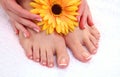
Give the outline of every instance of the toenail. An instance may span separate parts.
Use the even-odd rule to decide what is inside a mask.
[[[29,59],[33,59],[33,57],[31,56],[29,56]]]
[[[91,58],[92,57],[89,53],[85,52],[84,51],[82,55],[87,59],[87,60]]]
[[[94,50],[93,53],[94,54],[98,51],[96,50]]]
[[[86,58],[88,60],[92,58],[92,56],[90,56]]]
[[[64,59],[61,59],[59,65],[62,66],[67,66],[66,59],[62,58]]]
[[[98,48],[98,44],[96,44],[97,49]]]
[[[37,62],[39,62],[39,59],[36,59]]]
[[[52,67],[53,67],[53,64],[52,63],[47,66]]]
[[[43,65],[46,65],[46,62],[42,62]]]

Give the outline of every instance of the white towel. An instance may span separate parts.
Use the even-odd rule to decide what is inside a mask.
[[[90,6],[90,8],[92,12],[93,18],[97,27],[101,33],[101,37],[99,46],[98,53],[95,55],[93,57],[91,61],[87,63],[84,63],[80,62],[73,57],[71,53],[69,53],[70,57],[70,62],[69,66],[65,69],[60,69],[55,66],[54,68],[50,68],[44,67],[39,64],[32,61],[26,58],[24,51],[20,45],[17,37],[14,33],[11,27],[7,17],[4,11],[0,8],[0,77],[120,77],[120,35],[120,11],[119,7],[120,1],[118,0],[89,0],[88,2]]]

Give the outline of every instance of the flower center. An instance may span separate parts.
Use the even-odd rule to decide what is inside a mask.
[[[54,4],[51,9],[52,9],[52,12],[57,15],[59,15],[62,11],[62,9],[60,5],[58,4]]]

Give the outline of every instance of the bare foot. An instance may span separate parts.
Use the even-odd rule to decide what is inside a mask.
[[[93,36],[97,39],[95,40],[98,40],[99,42],[100,37],[100,33],[97,28],[93,25],[94,26],[87,26],[89,30],[89,31],[92,35]]]
[[[43,65],[50,67],[53,67],[54,65],[54,59],[53,55],[55,54],[56,55],[58,67],[64,68],[65,67],[69,64],[69,58],[66,48],[65,42],[63,37],[55,33],[48,35],[47,36],[45,31],[38,33],[35,32],[29,29],[28,29],[30,32],[31,33],[30,38],[25,38],[22,34],[22,32],[19,33],[19,39],[22,46],[23,47],[28,58],[33,60],[37,62],[39,62]],[[22,6],[26,9],[28,10],[30,9],[29,2],[32,0],[28,0],[24,2],[21,3],[24,3],[20,5]]]
[[[100,33],[99,32],[95,26],[93,26],[93,23],[91,13],[88,5],[86,0],[82,0],[82,2],[79,8],[79,11],[77,11],[81,14],[77,17],[79,22],[80,22],[79,27],[81,28],[76,28],[74,32],[70,33],[66,36],[64,37],[67,45],[71,50],[74,56],[79,60],[83,62],[86,62],[90,60],[91,59],[91,55],[96,53],[97,51],[98,45],[98,41],[100,37]],[[88,25],[85,24],[87,23]],[[81,30],[82,29],[84,30]]]
[[[78,29],[80,28],[76,28],[74,32],[70,33],[66,36],[64,37],[67,45],[71,50],[74,56],[79,60],[83,62],[86,62],[90,60],[91,59],[91,55],[96,53],[97,52],[98,44],[98,40],[100,36],[99,32],[98,31],[95,27],[95,26],[90,27],[88,26],[83,30]]]

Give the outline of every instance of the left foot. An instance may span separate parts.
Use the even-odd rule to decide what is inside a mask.
[[[75,31],[70,33],[64,37],[67,45],[71,50],[74,56],[79,60],[83,62],[86,62],[90,60],[91,59],[91,55],[96,53],[97,52],[98,44],[98,40],[100,36],[99,32],[98,31],[95,27],[96,26],[88,27],[90,26],[85,26],[87,27],[83,30],[79,29],[79,27],[78,27],[74,30]],[[87,50],[83,47],[85,46],[87,49]]]

